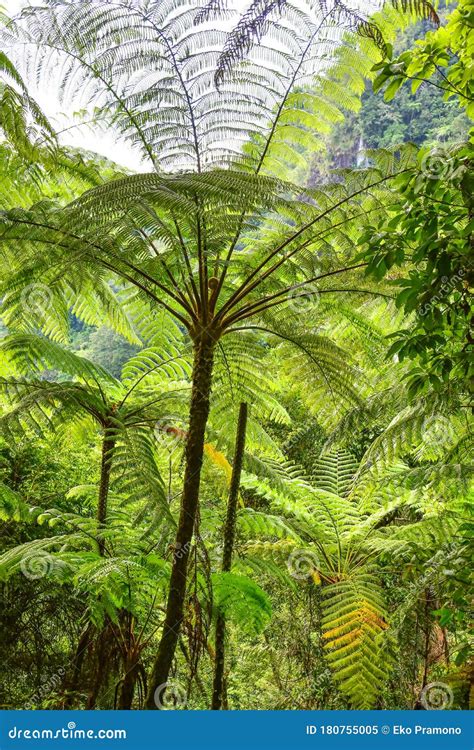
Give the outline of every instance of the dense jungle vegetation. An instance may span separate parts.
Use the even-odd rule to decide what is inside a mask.
[[[253,0],[243,7],[223,0],[46,0],[11,17],[0,13],[0,543],[1,639],[0,708],[101,709],[468,709],[474,668],[470,650],[472,502],[472,312],[474,203],[470,122],[474,116],[474,1],[462,0],[438,6],[424,0],[394,0],[366,11],[348,0]],[[84,130],[116,139],[116,159],[74,145],[74,133]],[[39,104],[46,92],[57,99],[63,119]],[[136,156],[136,169],[120,166],[124,148]]]

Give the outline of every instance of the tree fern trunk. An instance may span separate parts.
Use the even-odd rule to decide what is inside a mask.
[[[131,710],[135,691],[135,687],[139,676],[139,666],[138,662],[133,664],[127,664],[125,668],[125,674],[120,686],[117,707],[120,710]]]
[[[91,639],[93,631],[93,624],[89,621],[82,630],[75,652],[73,659],[70,673],[66,675],[66,679],[64,684],[63,689],[66,694],[63,705],[63,709],[72,709],[74,701],[74,694],[78,691],[79,687],[83,664],[85,655]]]
[[[104,528],[106,524],[108,496],[112,463],[112,457],[115,444],[115,440],[111,437],[106,427],[102,444],[101,470],[100,477],[97,514],[98,526],[98,538],[99,554],[103,557],[105,549],[105,543],[101,532]]]
[[[245,443],[245,439],[247,419],[247,404],[241,402],[240,406],[232,475],[224,531],[224,546],[222,566],[223,572],[230,572],[231,568],[235,533],[237,506]],[[211,708],[216,711],[222,708],[225,690],[224,682],[225,660],[225,616],[220,612],[217,618],[216,631],[215,664],[212,703]]]
[[[189,425],[185,455],[185,469],[180,516],[174,549],[181,554],[174,556],[165,618],[162,635],[157,655],[150,678],[150,685],[145,708],[150,709],[157,709],[154,699],[156,688],[166,685],[175,652],[182,620],[186,590],[186,580],[188,560],[198,504],[201,470],[204,450],[205,430],[209,413],[209,401],[211,386],[215,340],[209,332],[204,331],[195,344],[192,391],[189,418]],[[160,693],[161,697],[165,690],[164,686]]]

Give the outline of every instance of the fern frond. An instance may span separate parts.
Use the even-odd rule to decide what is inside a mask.
[[[224,614],[227,619],[244,632],[257,633],[263,630],[271,617],[271,606],[269,598],[257,584],[245,576],[222,572],[212,574],[213,595],[216,609]]]
[[[354,708],[369,708],[374,705],[381,687],[388,675],[388,666],[383,648],[382,636],[387,627],[385,608],[381,590],[375,579],[369,572],[353,574],[346,579],[323,588],[325,607],[323,618],[323,634],[326,644],[326,655],[336,680],[343,692],[347,694]]]
[[[348,495],[350,491],[357,469],[358,464],[352,455],[345,451],[339,450],[325,455],[319,458],[316,462],[312,480],[317,487],[339,496],[344,497]]]
[[[109,373],[105,369],[43,337],[32,334],[13,334],[2,339],[1,346],[2,353],[20,374],[37,373],[42,373],[47,370],[55,370],[61,373],[78,378],[85,382],[95,385],[102,381],[110,387],[119,385],[118,381]]]

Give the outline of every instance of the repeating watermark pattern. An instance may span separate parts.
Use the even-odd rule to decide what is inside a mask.
[[[420,309],[419,314],[422,317],[432,310],[437,308],[443,301],[450,292],[454,289],[456,285],[460,283],[465,275],[465,271],[461,268],[457,273],[451,277],[443,276],[441,280],[440,290],[441,294],[434,294],[429,303],[427,303]]]
[[[42,684],[24,706],[24,710],[31,710],[45,698],[49,695],[56,689],[59,687],[66,672],[67,671],[62,666],[57,670],[58,671],[49,677],[45,676]]]
[[[425,445],[430,445],[436,447],[441,447],[451,442],[454,438],[454,427],[449,419],[441,415],[433,415],[426,418],[423,422],[422,440]]]
[[[184,430],[176,425],[176,418],[169,416],[165,416],[156,422],[154,431],[155,437],[161,448],[165,449],[171,455],[178,450],[182,450],[184,445],[184,439],[185,435]]]
[[[191,540],[184,544],[180,544],[175,542],[169,545],[168,550],[171,554],[171,562],[175,560],[180,560],[184,556],[190,553],[194,544],[202,543],[209,535],[195,534]],[[167,577],[168,572],[164,570],[158,570],[155,574],[157,580]]]
[[[46,552],[42,550],[35,550],[37,551],[26,553],[20,562],[20,569],[24,576],[30,580],[36,580],[47,576],[53,569],[55,565],[54,558]]]
[[[318,555],[313,551],[306,549],[294,549],[288,558],[287,563],[287,567],[290,574],[294,579],[303,580],[309,578],[314,571],[318,570],[320,563]]]
[[[319,304],[320,298],[319,290],[315,284],[310,284],[302,286],[297,286],[288,293],[288,298],[290,308],[298,313],[306,313],[311,311]]]
[[[194,541],[198,542],[203,540],[201,537],[196,537],[194,540],[192,539],[182,546],[178,543],[174,543],[172,546],[173,552],[173,559],[182,559],[183,556],[189,553],[193,545]]]
[[[425,154],[421,162],[421,170],[428,179],[437,180],[443,179],[450,180],[456,177],[462,169],[462,165],[457,164],[452,155],[445,149],[441,147],[436,147]]]
[[[423,689],[420,696],[420,701],[426,710],[445,710],[450,708],[453,703],[453,691],[448,684],[441,682],[434,682],[426,685]]]
[[[178,682],[170,681],[161,684],[156,689],[154,693],[154,702],[158,709],[163,710],[174,710],[184,708],[187,703],[187,694],[185,689]]]
[[[389,69],[391,73],[395,75],[404,72],[405,68],[406,67],[404,62],[394,62],[389,65]]]
[[[47,310],[52,305],[52,291],[47,285],[40,283],[32,283],[24,288],[21,294],[21,304],[27,311],[37,317],[44,316]]]

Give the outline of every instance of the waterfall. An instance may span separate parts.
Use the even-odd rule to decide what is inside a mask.
[[[362,134],[359,139],[359,142],[356,157],[356,166],[361,167],[366,165],[367,161],[365,154],[365,149],[364,142]]]

